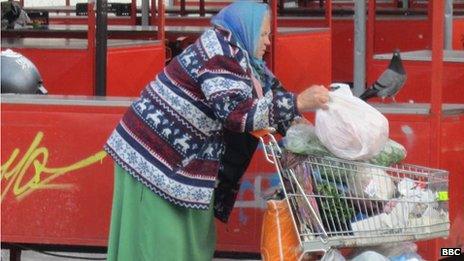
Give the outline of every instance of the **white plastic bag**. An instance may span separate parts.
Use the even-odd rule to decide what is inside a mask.
[[[372,251],[366,251],[361,254],[353,258],[352,261],[373,261],[371,260],[380,261],[391,261],[388,258],[376,252]]]
[[[329,110],[324,110],[320,109],[316,111],[315,131],[318,137],[328,150],[338,157],[350,160],[368,160],[380,152],[387,142],[389,135],[389,129],[388,120],[377,110],[362,100],[352,95],[349,85],[343,84],[332,84],[331,88],[338,88],[330,93]]]
[[[366,198],[378,200],[387,200],[391,199],[394,195],[396,191],[396,187],[391,177],[383,170],[379,168],[363,167],[358,167],[357,173],[351,177],[348,177],[347,181],[347,185],[351,192],[354,197]]]

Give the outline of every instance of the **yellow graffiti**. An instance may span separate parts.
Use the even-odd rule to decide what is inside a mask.
[[[3,200],[13,185],[13,194],[17,200],[21,200],[36,190],[41,189],[70,189],[74,184],[66,184],[52,183],[55,179],[72,171],[86,167],[102,160],[107,155],[105,151],[100,151],[86,158],[68,166],[56,168],[51,168],[47,167],[49,152],[46,147],[38,147],[44,135],[43,132],[38,132],[28,149],[22,158],[14,165],[13,164],[21,151],[17,148],[14,149],[11,155],[5,163],[1,165],[1,175],[0,179],[2,184],[1,201]],[[34,174],[28,179],[27,174],[32,165]],[[6,186],[2,183],[6,182]]]

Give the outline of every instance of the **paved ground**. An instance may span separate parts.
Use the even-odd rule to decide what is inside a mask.
[[[51,252],[54,254],[71,256],[75,257],[79,257],[79,259],[74,258],[58,257],[47,255],[40,253],[32,251],[22,251],[21,258],[22,261],[65,261],[88,260],[105,260],[106,254],[79,253],[67,252]],[[1,250],[1,261],[9,261],[9,250]],[[238,260],[238,259],[222,258],[214,258],[213,261],[229,261]],[[239,259],[244,261],[251,261],[253,260],[247,259]]]

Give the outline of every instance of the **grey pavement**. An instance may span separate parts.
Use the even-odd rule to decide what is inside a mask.
[[[87,253],[65,252],[50,252],[54,254],[63,255],[77,257],[78,259],[75,258],[57,257],[43,254],[35,251],[23,250],[21,253],[21,260],[24,261],[66,261],[89,260],[105,260],[106,254],[94,253]],[[1,252],[1,261],[9,261],[9,251],[2,249]],[[233,261],[238,259],[222,258],[214,258],[213,261]],[[249,259],[241,259],[240,260],[245,261],[256,261]],[[86,259],[90,257],[92,259]]]

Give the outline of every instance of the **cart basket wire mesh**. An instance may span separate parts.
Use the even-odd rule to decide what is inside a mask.
[[[344,160],[336,158],[309,156],[300,156],[281,150],[272,134],[267,134],[265,138],[260,137],[266,159],[275,165],[291,210],[295,227],[304,252],[326,251],[331,248],[366,246],[394,242],[423,240],[447,236],[449,232],[448,199],[448,171],[407,164],[400,164],[389,167],[378,166],[362,162]]]

